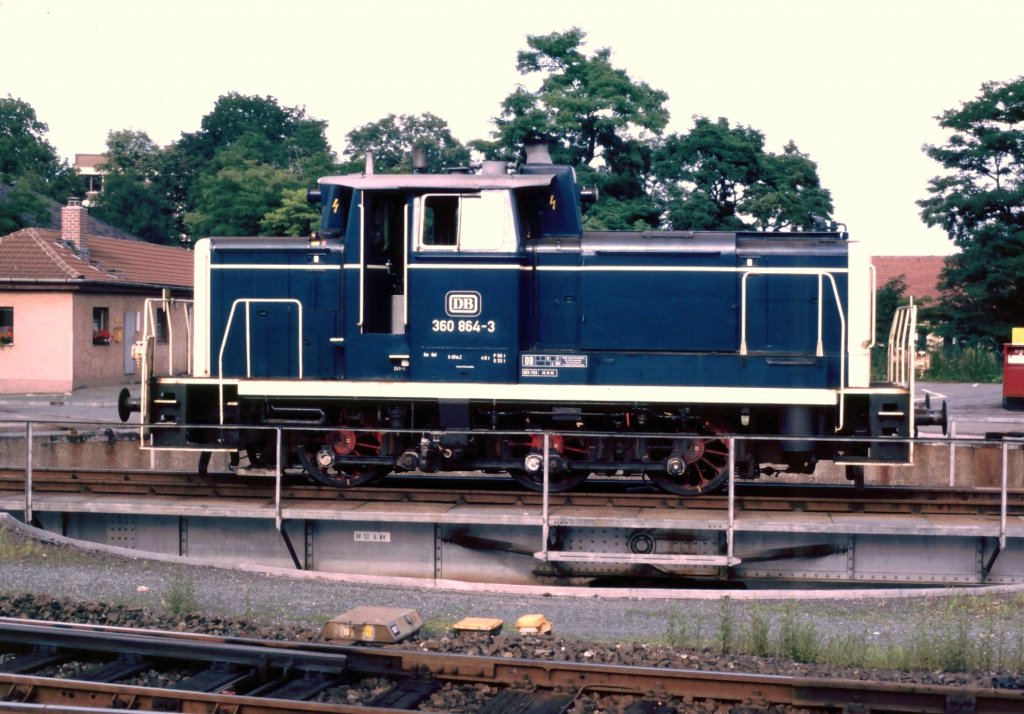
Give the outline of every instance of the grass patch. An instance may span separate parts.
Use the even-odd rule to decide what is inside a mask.
[[[37,541],[19,536],[6,529],[0,529],[0,561],[13,561],[42,556],[44,550],[42,545]]]
[[[164,605],[170,613],[179,616],[198,612],[200,608],[196,595],[195,579],[178,574],[173,578],[164,598]]]
[[[822,630],[822,611],[815,612],[815,623],[801,615],[794,604],[738,603],[723,597],[716,612],[706,619],[699,614],[677,608],[667,614],[665,642],[678,648],[785,658],[798,662],[823,664],[836,667],[958,672],[971,671],[995,671],[1018,672],[1024,667],[1024,631],[1019,614],[1024,608],[1024,593],[1011,596],[957,595],[946,597],[924,597],[914,601],[879,603],[889,614],[888,625],[878,611],[868,609],[860,616],[838,607],[835,614],[842,624],[832,634]],[[896,631],[880,632],[880,627],[891,627],[897,622]]]
[[[461,619],[451,620],[445,618],[435,617],[425,619],[420,630],[421,635],[438,637],[447,634],[455,623]]]

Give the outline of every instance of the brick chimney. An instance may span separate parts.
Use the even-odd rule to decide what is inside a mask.
[[[61,237],[65,242],[70,243],[79,254],[87,259],[89,254],[87,243],[87,234],[89,230],[89,219],[88,210],[78,198],[68,198],[68,204],[61,209]]]

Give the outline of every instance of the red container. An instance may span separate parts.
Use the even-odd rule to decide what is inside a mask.
[[[1003,407],[1007,409],[1024,409],[1024,344],[1018,344],[1006,343],[1004,347],[1003,394]]]

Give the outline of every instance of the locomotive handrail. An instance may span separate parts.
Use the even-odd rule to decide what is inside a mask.
[[[232,303],[218,355],[218,370],[217,374],[218,386],[219,416],[220,424],[224,426],[224,389],[223,360],[234,319],[239,304],[245,304],[246,378],[251,378],[251,330],[250,305],[255,304],[295,304],[298,310],[297,348],[298,352],[298,379],[303,380],[303,322],[302,303],[296,298],[239,298]]]
[[[889,336],[887,380],[895,384],[910,386],[913,379],[914,369],[914,350],[917,307],[911,298],[910,304],[896,308]]]
[[[841,431],[844,425],[844,392],[847,383],[846,376],[846,321],[839,292],[835,278],[831,271],[809,268],[782,269],[778,268],[757,269],[744,269],[741,284],[741,317],[740,356],[748,355],[747,342],[747,282],[750,275],[772,275],[813,276],[817,278],[818,288],[816,357],[823,357],[823,279],[828,278],[835,300],[840,326],[840,364],[838,400],[838,420],[836,431]]]
[[[147,432],[150,380],[156,359],[156,319],[153,307],[158,303],[164,306],[167,316],[167,334],[168,376],[175,375],[174,364],[175,351],[174,346],[174,321],[171,309],[181,304],[185,309],[185,321],[187,334],[186,351],[186,374],[192,374],[192,336],[193,300],[170,298],[166,292],[161,298],[148,298],[144,300],[143,311],[142,338],[133,345],[132,355],[142,371],[140,408],[142,413],[140,431],[140,437],[144,440]]]
[[[194,301],[190,299],[182,299],[166,297],[159,298],[148,298],[144,301],[143,324],[143,343],[149,338],[156,339],[156,318],[153,310],[157,303],[164,307],[167,317],[168,376],[175,375],[174,364],[175,351],[174,346],[174,322],[171,311],[174,307],[181,306],[185,308],[186,346],[186,374],[191,374],[192,368],[192,316],[191,311]]]
[[[876,346],[876,331],[877,309],[877,270],[874,264],[870,263],[868,267],[871,280],[870,291],[870,315],[869,324],[871,328],[870,340],[867,346],[869,350]]]

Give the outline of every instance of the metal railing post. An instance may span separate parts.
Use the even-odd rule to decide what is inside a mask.
[[[275,480],[275,521],[276,529],[280,532],[282,528],[281,485],[283,472],[282,465],[282,431],[280,426],[275,429],[276,443]]]
[[[548,554],[549,522],[549,444],[549,435],[546,431],[543,435],[543,486],[542,509],[542,551],[544,554],[544,559],[547,560]]]
[[[1007,531],[1008,484],[1008,443],[1004,440],[1002,444],[1001,459],[1001,500],[1000,523],[1000,531],[999,542],[1001,551],[1006,549]]]
[[[727,556],[730,566],[733,558],[734,534],[735,512],[734,504],[735,468],[735,453],[736,439],[734,437],[728,440],[728,519],[726,536],[727,536]]]
[[[25,476],[25,498],[24,519],[26,524],[31,524],[33,519],[32,506],[32,467],[33,455],[32,457],[33,426],[32,422],[26,422],[26,453]]]
[[[956,433],[956,421],[951,419],[948,437],[949,439],[949,453],[948,484],[951,489],[955,486],[955,471],[956,447],[955,443]]]

